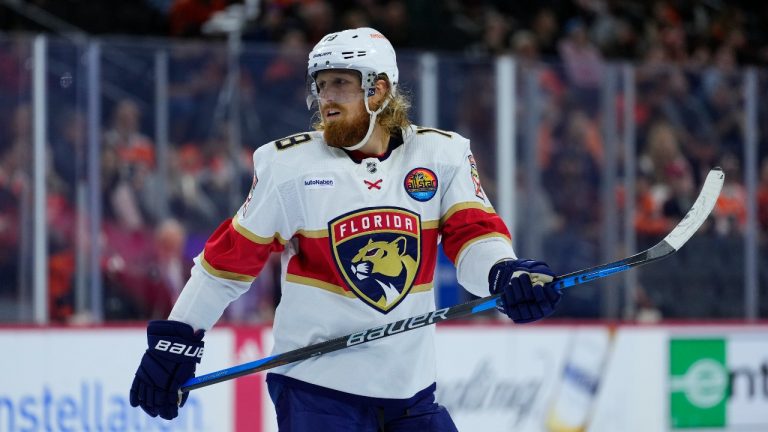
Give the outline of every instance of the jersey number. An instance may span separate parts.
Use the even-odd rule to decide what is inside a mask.
[[[310,134],[302,133],[288,137],[277,140],[275,143],[277,150],[284,150],[294,146],[300,144],[310,141],[311,139]]]

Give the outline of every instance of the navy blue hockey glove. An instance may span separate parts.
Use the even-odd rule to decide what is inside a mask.
[[[148,348],[142,358],[130,389],[130,404],[134,407],[140,406],[146,413],[153,417],[159,416],[168,420],[177,417],[179,408],[187,401],[188,393],[179,398],[178,391],[182,384],[194,376],[196,365],[200,363],[204,348],[204,331],[194,332],[193,328],[187,324],[175,321],[156,320],[149,322],[147,330]]]
[[[553,313],[562,296],[560,289],[554,287],[551,283],[554,278],[554,274],[547,264],[539,261],[518,259],[501,261],[493,266],[489,274],[489,285],[491,294],[503,293],[497,308],[518,324],[533,322],[548,316]]]

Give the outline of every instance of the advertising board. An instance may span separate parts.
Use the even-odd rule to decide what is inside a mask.
[[[126,431],[136,432],[167,431],[180,432],[233,430],[233,395],[231,383],[220,384],[192,393],[177,419],[171,422],[151,417],[129,405],[129,392],[134,373],[146,346],[146,330],[136,329],[27,330],[0,331],[0,345],[5,353],[0,357],[0,431],[14,432],[31,431]],[[233,342],[230,331],[212,331],[206,337],[206,345],[217,347],[208,351],[202,360],[205,368],[218,369],[232,365]]]

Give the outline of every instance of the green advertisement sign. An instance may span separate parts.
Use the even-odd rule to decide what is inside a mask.
[[[670,423],[672,428],[713,428],[726,426],[727,418],[726,404],[728,397],[729,375],[726,356],[726,340],[721,338],[715,339],[671,339],[670,344],[669,382],[670,386]]]

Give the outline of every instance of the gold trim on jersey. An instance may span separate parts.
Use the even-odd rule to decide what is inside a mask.
[[[232,217],[232,224],[235,230],[243,236],[249,240],[254,243],[261,244],[269,244],[276,240],[281,244],[284,245],[288,242],[282,238],[280,234],[276,232],[272,237],[263,237],[256,234],[250,231],[238,222],[237,217]]]
[[[206,260],[204,256],[204,251],[200,255],[200,260],[201,264],[206,271],[212,275],[216,277],[231,280],[249,283],[255,281],[255,277],[247,275],[231,272],[216,269]]]
[[[353,291],[348,291],[337,285],[322,281],[317,279],[291,274],[286,274],[286,281],[289,282],[322,289],[335,294],[350,298],[357,298]],[[414,285],[411,289],[410,293],[419,292],[427,292],[433,289],[433,283]]]
[[[296,235],[300,235],[306,238],[328,238],[328,229],[310,230],[305,230],[301,229],[296,232]]]
[[[459,250],[456,256],[458,261],[458,259],[462,254],[465,249],[474,243],[485,239],[492,238],[501,238],[507,241],[511,246],[511,239],[504,234],[493,232],[495,233],[490,233],[480,236],[474,238],[464,243]]]
[[[495,211],[493,207],[484,206],[482,203],[476,202],[463,202],[452,205],[440,219],[440,225],[444,224],[446,220],[450,218],[454,214],[459,211],[467,209],[478,209],[490,214],[495,214]]]
[[[421,226],[422,224],[422,230],[429,229],[435,229],[439,228],[440,222],[439,220],[432,220],[428,221],[422,221]]]
[[[286,274],[286,281],[322,289],[348,298],[357,298],[355,294],[351,291],[346,291],[340,286],[312,278],[290,274]]]
[[[427,292],[433,289],[433,283],[429,282],[431,283],[424,284],[414,285],[411,290],[411,293],[418,292]]]

